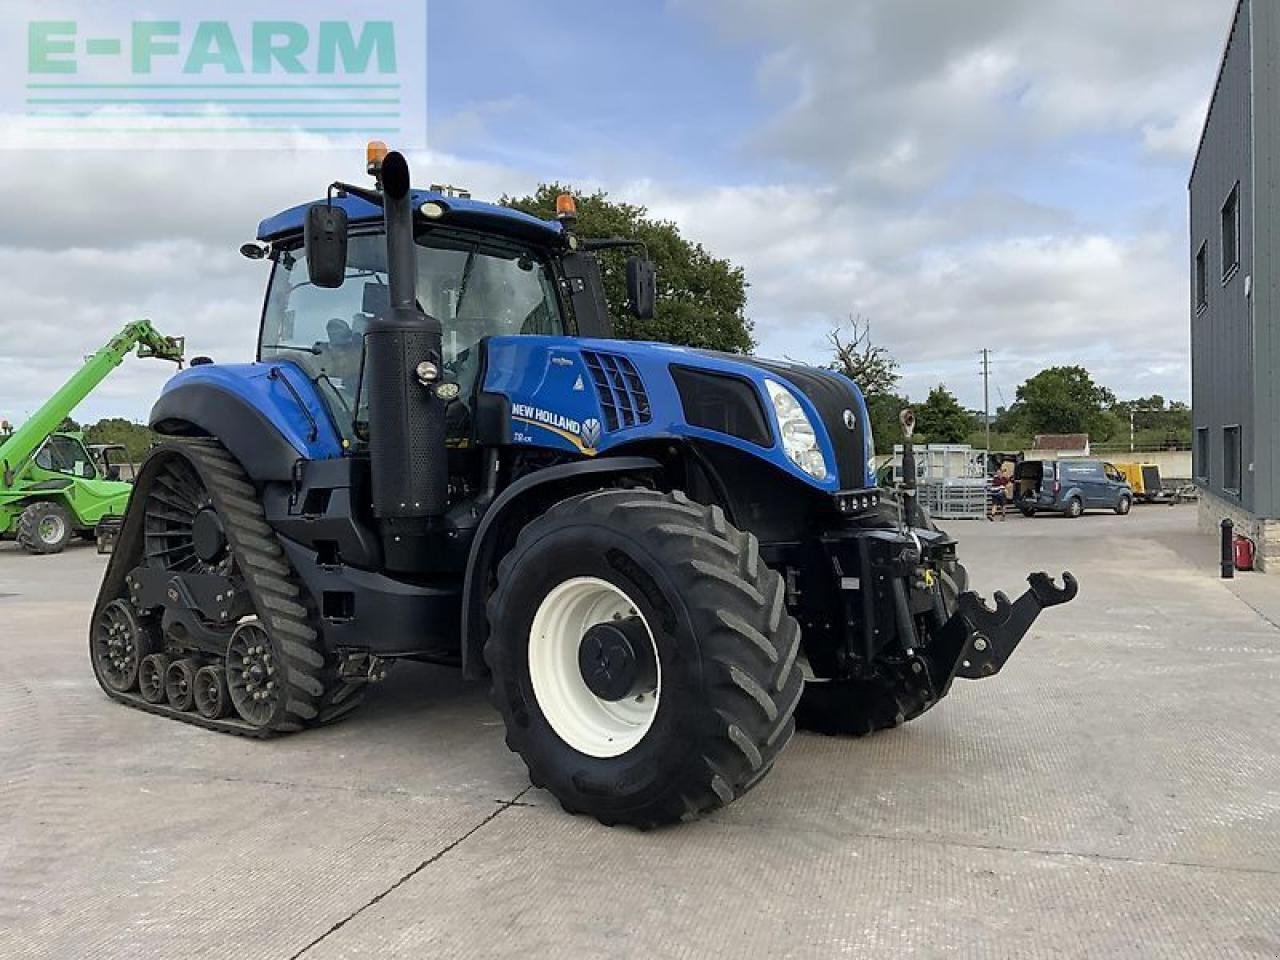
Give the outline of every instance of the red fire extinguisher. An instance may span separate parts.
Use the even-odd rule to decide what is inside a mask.
[[[1234,560],[1236,569],[1242,571],[1249,571],[1253,570],[1254,561],[1255,545],[1253,540],[1245,536],[1237,534],[1234,539]]]

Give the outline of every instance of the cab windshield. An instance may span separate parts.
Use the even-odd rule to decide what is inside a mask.
[[[480,368],[479,341],[486,336],[508,334],[563,334],[564,328],[553,282],[545,264],[520,247],[436,233],[417,239],[417,300],[424,311],[442,322],[445,376],[460,385],[461,416],[450,416],[451,423],[465,420]],[[304,249],[287,249],[277,256],[265,307],[258,355],[263,360],[289,359],[305,370],[321,387],[343,432],[349,434],[356,419],[363,350],[363,335],[372,319],[389,311],[385,238],[377,233],[350,237],[345,283],[336,289],[318,288],[309,281]]]

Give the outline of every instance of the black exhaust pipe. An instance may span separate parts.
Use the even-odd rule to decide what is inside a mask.
[[[386,568],[405,572],[429,568],[433,531],[447,510],[447,466],[445,440],[445,403],[434,392],[442,374],[442,330],[439,320],[424,313],[417,302],[416,250],[409,167],[402,153],[390,152],[381,166],[390,306],[387,316],[371,319],[366,334],[365,388],[369,404],[369,443],[372,479],[372,508],[381,530]]]

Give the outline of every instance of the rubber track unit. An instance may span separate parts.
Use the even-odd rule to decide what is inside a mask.
[[[155,449],[143,466],[94,611],[94,623],[101,607],[111,600],[128,596],[124,578],[142,557],[144,507],[148,491],[169,458],[182,457],[194,468],[222,521],[241,579],[281,661],[286,700],[283,715],[267,727],[257,727],[237,718],[211,720],[161,704],[148,703],[135,693],[117,693],[100,684],[110,698],[138,709],[228,734],[265,738],[331,722],[351,712],[362,698],[362,686],[338,680],[323,651],[316,630],[309,625],[305,599],[273,530],[267,523],[256,491],[237,461],[214,439],[174,438]]]
[[[796,731],[793,716],[804,687],[802,671],[797,661],[801,643],[800,625],[786,612],[784,580],[761,560],[756,537],[729,524],[721,508],[694,502],[683,493],[635,489],[600,491],[564,500],[526,527],[498,569],[498,588],[489,601],[490,624],[498,623],[508,587],[522,576],[520,557],[537,538],[581,524],[619,531],[632,538],[637,550],[660,561],[671,576],[689,616],[694,638],[669,638],[697,644],[701,667],[703,702],[670,704],[684,713],[683,731],[715,730],[703,736],[696,755],[682,767],[667,799],[638,812],[592,810],[589,796],[567,797],[549,782],[559,771],[538,769],[528,738],[537,735],[512,716],[512,705],[501,689],[499,675],[513,668],[512,656],[527,656],[524,643],[503,643],[492,629],[484,652],[495,676],[490,696],[506,721],[508,747],[525,759],[534,786],[551,788],[567,812],[594,816],[606,825],[628,824],[644,829],[700,815],[726,805],[747,792],[764,777]],[[573,751],[581,760],[568,762],[567,767],[593,762]]]

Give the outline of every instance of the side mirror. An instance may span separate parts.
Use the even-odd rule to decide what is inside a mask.
[[[629,257],[625,264],[627,292],[630,312],[639,319],[653,319],[655,311],[656,291],[656,267],[652,261],[638,257]]]
[[[308,209],[304,224],[304,242],[309,278],[315,286],[323,288],[338,288],[344,283],[347,263],[348,217],[344,208],[327,204],[315,204]]]

